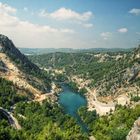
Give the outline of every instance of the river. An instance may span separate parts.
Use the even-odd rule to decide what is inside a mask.
[[[82,106],[86,106],[87,103],[85,98],[80,95],[72,90],[69,86],[65,85],[62,85],[62,87],[63,91],[60,93],[59,98],[59,103],[64,109],[65,113],[66,113],[73,117],[77,120],[77,122],[81,128],[83,130],[81,131],[88,132],[88,130],[86,126],[82,121],[80,117],[77,113],[78,109]]]

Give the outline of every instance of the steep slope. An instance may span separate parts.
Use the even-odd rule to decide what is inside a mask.
[[[138,118],[134,123],[134,125],[131,130],[127,136],[126,140],[139,140],[140,138],[140,118]]]
[[[25,55],[24,55],[16,48],[11,40],[9,40],[9,38],[5,36],[0,34],[0,40],[1,52],[5,53],[7,55],[13,60],[14,60],[18,62],[18,60],[20,64],[21,63],[24,67],[25,69],[26,67],[29,68],[31,70],[33,70],[37,72],[41,71],[40,70],[37,66],[29,61]]]
[[[134,51],[130,53],[124,58],[120,59],[114,66],[116,68],[115,71],[110,71],[112,72],[104,76],[106,77],[98,83],[97,86],[98,95],[105,96],[111,95],[116,96],[120,95],[121,94],[126,94],[132,96],[138,93],[140,93],[140,45],[138,48],[134,49]]]
[[[7,39],[9,38],[3,35],[0,35],[0,77],[5,78],[5,79],[13,82],[15,86],[24,91],[24,93],[26,93],[32,97],[32,99],[39,100],[47,98],[45,93],[49,92],[51,84],[50,78],[49,80],[47,76],[46,78],[46,73],[45,73],[39,69],[39,67],[34,64],[24,55],[15,47],[11,40]]]

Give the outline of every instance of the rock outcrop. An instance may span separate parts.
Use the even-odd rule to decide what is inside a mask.
[[[140,140],[140,118],[138,118],[135,122],[133,127],[131,131],[129,133],[126,139],[127,140]]]
[[[28,94],[26,95],[32,98],[31,99],[39,101],[41,101],[47,98],[48,97],[46,93],[50,92],[51,84],[51,80],[46,78],[44,74],[43,76],[43,71],[37,66],[31,62],[28,58],[17,49],[11,40],[7,37],[3,35],[0,35],[0,77],[4,78],[9,81],[12,81],[13,83],[19,91],[23,91],[22,93]],[[42,98],[42,95],[44,95],[45,98]],[[53,97],[53,94],[52,95]]]
[[[33,70],[38,72],[40,71],[39,67],[34,64],[30,61],[29,61],[27,57],[18,50],[13,43],[9,38],[5,36],[0,34],[0,52],[6,53],[10,58],[18,63],[19,63],[23,66],[25,67],[23,68],[29,68],[27,69]]]

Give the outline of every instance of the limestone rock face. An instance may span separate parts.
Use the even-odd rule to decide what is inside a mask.
[[[137,119],[139,120],[136,120],[133,127],[129,133],[126,139],[127,140],[140,140],[140,118]]]
[[[26,67],[31,70],[40,71],[40,69],[34,64],[30,61],[29,61],[27,57],[18,50],[13,43],[9,38],[5,36],[0,34],[0,52],[7,54],[10,58],[14,60],[23,65],[25,66],[23,67]]]
[[[29,93],[30,94],[33,96],[30,98],[40,98],[42,93],[43,94],[50,92],[51,86],[51,80],[48,78],[47,80],[47,76],[43,75],[44,74],[39,67],[34,64],[23,54],[18,50],[13,43],[9,38],[5,36],[0,34],[0,77],[4,78],[9,81],[12,81],[15,86],[20,90],[25,91],[30,97]]]

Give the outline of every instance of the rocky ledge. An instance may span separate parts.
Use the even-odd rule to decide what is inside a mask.
[[[31,70],[40,71],[40,69],[34,64],[29,61],[27,57],[18,50],[13,43],[8,37],[1,34],[0,35],[0,52],[7,54],[11,59],[21,64],[25,67],[27,67]]]
[[[140,140],[140,116],[134,123],[134,125],[130,132],[129,133],[126,139],[127,140]]]

